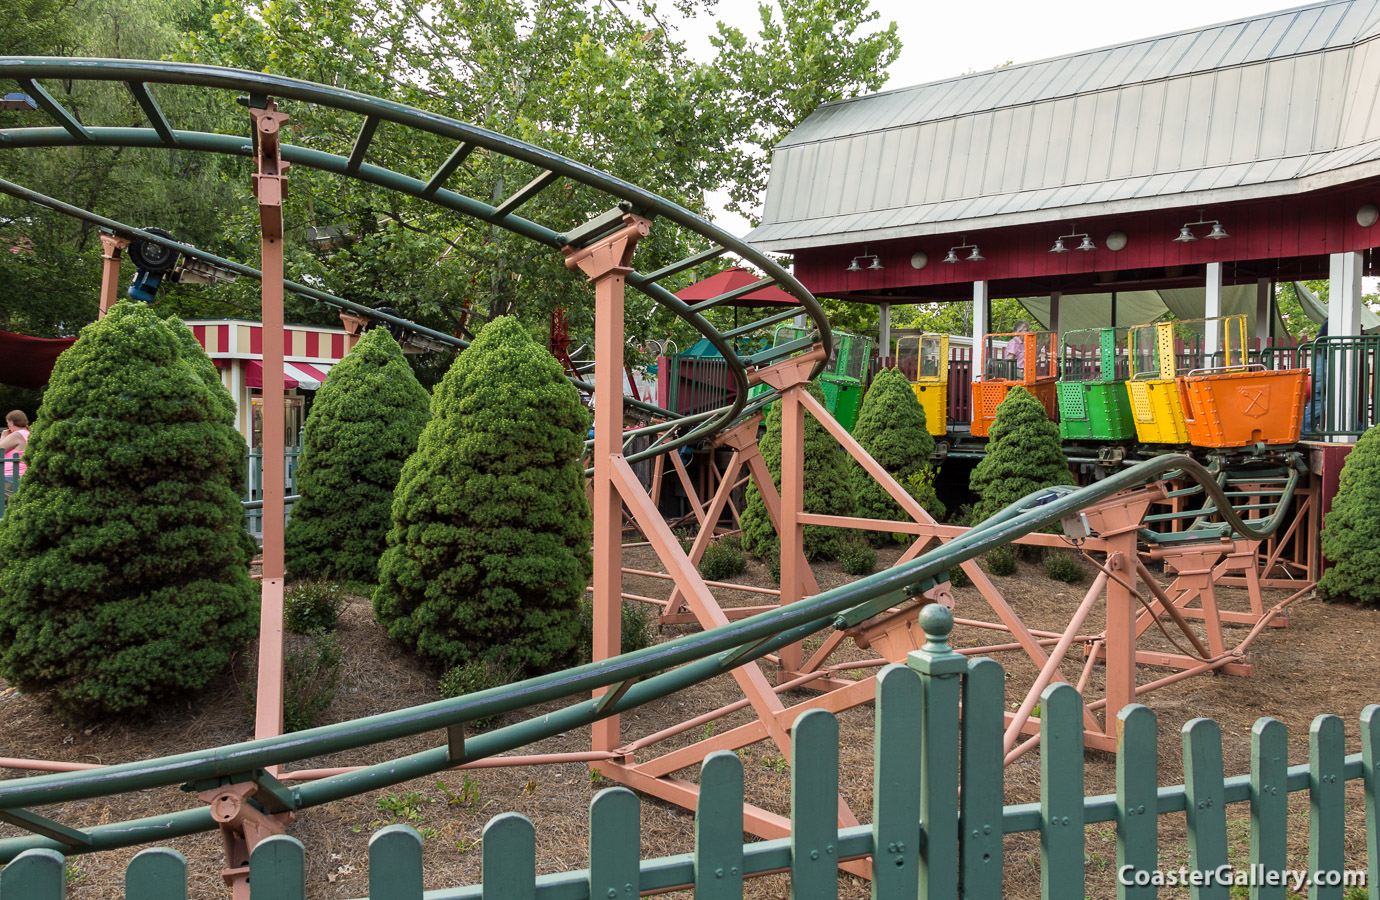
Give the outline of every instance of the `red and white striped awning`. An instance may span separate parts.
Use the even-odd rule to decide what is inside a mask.
[[[295,389],[318,390],[326,379],[331,366],[318,363],[284,362],[284,389]],[[263,388],[263,369],[261,360],[247,360],[245,364],[246,383],[250,388]]]

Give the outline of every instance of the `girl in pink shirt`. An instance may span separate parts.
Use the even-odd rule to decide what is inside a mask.
[[[22,460],[29,436],[29,424],[26,414],[20,410],[13,410],[5,416],[7,428],[0,432],[0,449],[4,455],[3,467],[0,471],[0,478],[4,484],[4,495],[7,499],[12,495],[18,480],[26,470],[27,466]]]

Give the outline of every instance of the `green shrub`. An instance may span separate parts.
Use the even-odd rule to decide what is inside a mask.
[[[989,572],[993,575],[1000,576],[1008,576],[1014,574],[1017,570],[1017,558],[1014,550],[1010,544],[997,546],[984,554],[983,559]]]
[[[875,570],[877,562],[877,553],[865,536],[859,535],[840,541],[836,554],[841,569],[847,574],[853,576],[862,576],[870,574]]]
[[[454,698],[505,685],[517,680],[520,673],[495,659],[474,659],[452,668],[443,674],[438,685],[442,698]],[[496,715],[473,720],[466,724],[483,731],[493,726],[501,717]]]
[[[979,499],[974,511],[974,523],[979,523],[1030,493],[1043,487],[1074,484],[1060,440],[1058,426],[1049,420],[1040,401],[1023,388],[1015,387],[997,408],[995,420],[990,430],[986,454],[973,471],[969,485]]]
[[[246,566],[256,551],[240,503],[247,447],[234,428],[233,405],[204,354],[179,322],[166,323],[144,304],[121,302],[103,319],[83,328],[80,339],[57,360],[26,454],[29,465],[23,488],[11,501],[0,524],[0,675],[25,692],[52,689],[56,705],[77,715],[124,713],[146,708],[161,698],[202,688],[226,669],[232,655],[252,637],[257,626],[258,592]]]
[[[533,675],[569,666],[577,656],[579,605],[594,566],[590,549],[592,525],[580,458],[590,418],[557,361],[510,316],[493,319],[456,361],[435,391],[432,417],[400,477],[386,549],[379,566],[380,585],[374,596],[374,612],[391,637],[414,650],[421,658],[448,669],[472,659],[497,656]]]
[[[624,653],[642,649],[654,643],[657,634],[650,608],[643,603],[625,600],[621,606],[620,629],[620,652]],[[579,649],[581,663],[589,663],[592,658],[593,636],[593,600],[587,594],[579,603],[580,624]]]
[[[948,573],[950,582],[953,587],[962,587],[970,584],[971,580],[965,570],[960,566],[952,566]]]
[[[1367,431],[1348,455],[1341,473],[1338,492],[1325,520],[1321,538],[1322,551],[1330,564],[1317,585],[1319,596],[1328,600],[1344,599],[1367,604],[1380,604],[1380,425]]]
[[[937,496],[934,485],[939,470],[927,464],[919,470],[910,474],[901,484],[918,503],[937,520],[942,520],[947,508]],[[893,533],[892,537],[897,542],[910,544],[916,539],[916,535],[904,533]]]
[[[346,599],[337,583],[316,580],[298,582],[289,587],[284,596],[284,627],[290,632],[301,634],[335,630],[341,612],[346,604]]]
[[[944,510],[933,489],[934,472],[928,461],[935,442],[927,429],[925,413],[905,376],[895,369],[882,369],[874,379],[863,400],[853,434],[862,447],[933,517],[942,517]],[[849,478],[857,517],[905,521],[911,518],[871,475],[858,463],[850,459]],[[872,533],[872,540],[879,543],[886,538],[882,532]]]
[[[1069,553],[1056,551],[1048,554],[1045,559],[1044,570],[1047,577],[1053,580],[1068,583],[1076,583],[1084,581],[1087,573],[1077,557]]]
[[[700,573],[706,580],[720,581],[743,572],[746,566],[746,560],[739,539],[732,537],[724,537],[713,541],[706,547],[699,566]]]
[[[766,559],[768,568],[768,573],[773,582],[779,585],[781,580],[781,574],[779,544],[775,544]]]
[[[319,631],[285,641],[283,667],[283,708],[284,734],[314,728],[334,701],[341,676],[342,652],[338,636],[330,632]],[[251,709],[255,706],[256,682],[251,680],[246,683],[246,698]]]
[[[804,411],[804,510],[811,513],[848,516],[853,514],[853,503],[847,475],[846,458],[833,438],[813,416]],[[754,480],[747,489],[745,506],[740,519],[743,548],[757,557],[766,557],[769,549],[778,538]],[[766,418],[767,431],[758,446],[779,491],[781,476],[781,402],[773,404]],[[809,559],[828,556],[845,530],[823,526],[807,525],[804,529],[804,552]],[[824,404],[823,392],[816,383],[810,383],[807,389],[814,398]]]
[[[973,504],[967,503],[961,505],[950,515],[949,524],[963,527],[971,527],[974,523],[974,514]]]
[[[374,585],[377,581],[378,561],[385,547],[395,490],[403,464],[416,448],[418,438],[429,417],[430,398],[413,373],[400,348],[385,328],[374,328],[335,366],[317,394],[305,423],[297,486],[301,499],[294,504],[284,537],[288,572],[297,577],[318,577]]]

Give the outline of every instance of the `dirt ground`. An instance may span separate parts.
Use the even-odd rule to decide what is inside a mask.
[[[367,896],[367,842],[376,827],[402,820],[425,834],[427,890],[480,881],[480,837],[485,822],[500,812],[516,810],[537,823],[538,871],[555,872],[586,866],[588,800],[608,782],[594,779],[583,764],[456,771],[304,812],[288,830],[307,847],[308,897],[325,899]],[[1287,628],[1266,628],[1248,652],[1255,677],[1199,676],[1149,694],[1144,700],[1160,717],[1160,784],[1182,781],[1180,729],[1192,717],[1209,716],[1222,726],[1226,774],[1249,772],[1251,726],[1260,716],[1273,716],[1289,726],[1292,764],[1307,761],[1309,722],[1319,712],[1341,715],[1347,723],[1349,753],[1359,751],[1357,718],[1365,705],[1380,698],[1373,679],[1380,653],[1370,637],[1380,629],[1380,610],[1326,605],[1310,598],[1292,607]],[[123,762],[235,742],[251,737],[250,710],[242,690],[253,661],[246,657],[220,685],[141,720],[95,724],[64,722],[37,696],[22,695],[0,683],[0,755],[98,763]],[[337,722],[439,699],[434,678],[382,634],[365,598],[353,598],[340,623],[345,673],[327,721]],[[1060,631],[1088,587],[1050,581],[1036,563],[1022,563],[1017,574],[993,580],[1030,627]],[[742,698],[730,675],[623,715],[623,736],[630,741]],[[842,793],[863,822],[870,820],[873,709],[868,705],[840,714]],[[78,827],[193,807],[195,799],[173,787],[114,798],[47,807],[38,812]],[[789,768],[776,746],[766,742],[742,749],[749,802],[782,814],[789,813]],[[687,852],[693,847],[692,817],[678,807],[645,797],[642,808],[643,858]],[[76,900],[122,896],[123,871],[135,849],[72,858],[68,894]],[[219,836],[209,833],[167,842],[188,857],[192,898],[227,898]],[[1021,833],[1005,839],[1006,896],[1024,900],[1039,896],[1039,835]],[[1115,826],[1107,823],[1087,827],[1086,869],[1090,897],[1115,897]],[[373,763],[442,744],[445,735],[438,734],[303,762],[293,768]],[[1039,800],[1039,750],[1007,767],[1005,789],[1008,804]],[[1351,868],[1365,865],[1364,814],[1359,783],[1348,786],[1347,860]],[[1187,865],[1184,820],[1180,814],[1160,818],[1160,855],[1164,867]],[[1292,835],[1288,868],[1307,868],[1307,795],[1291,797]],[[1021,654],[997,654],[1008,671],[1007,707],[1016,708],[1037,671]],[[1088,794],[1115,792],[1115,757],[1091,750],[1085,758]],[[667,741],[656,749],[674,749],[751,720],[740,711]],[[1233,862],[1244,867],[1250,820],[1245,804],[1228,810]],[[583,730],[539,742],[522,753],[588,750],[588,731]],[[955,589],[959,616],[991,619],[979,593],[972,586]],[[786,897],[789,885],[780,875],[749,881],[747,894],[756,898]],[[1001,642],[1005,635],[959,627],[953,637],[958,648]],[[624,588],[634,594],[665,597],[668,582],[631,576]],[[867,882],[847,875],[839,879],[842,898],[867,898]],[[814,568],[823,589],[850,581],[831,563]],[[751,561],[740,583],[774,587],[763,564]],[[763,595],[717,590],[724,606],[761,604]],[[635,548],[627,553],[628,567],[657,568],[649,551]],[[1223,608],[1246,608],[1244,591],[1220,591]],[[874,654],[848,645],[835,659],[865,659]],[[1094,611],[1083,633],[1101,630],[1100,607]],[[896,559],[900,548],[881,550],[882,566]],[[1077,680],[1077,658],[1064,665],[1066,678]],[[1267,608],[1291,592],[1266,591]],[[1228,645],[1245,636],[1245,627],[1230,628]],[[1162,676],[1165,671],[1142,668],[1143,682]],[[1167,646],[1152,632],[1144,646]],[[788,703],[812,696],[792,691]],[[20,833],[3,825],[0,837]],[[685,631],[666,628],[663,639]],[[694,781],[694,769],[677,774]]]

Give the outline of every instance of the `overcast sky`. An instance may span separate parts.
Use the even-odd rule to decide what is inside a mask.
[[[917,0],[873,0],[872,7],[880,12],[882,24],[896,20],[902,44],[901,57],[890,67],[888,89],[947,79],[971,70],[983,70],[1007,62],[1028,62],[1290,8],[1286,0],[1157,0],[1151,3],[1027,0],[951,0],[947,2],[921,2]],[[756,31],[758,19],[755,0],[720,0],[717,16],[747,33]],[[696,56],[711,57],[707,34],[688,30],[682,33]],[[747,231],[746,221],[725,215],[718,216],[719,224],[740,235]]]

